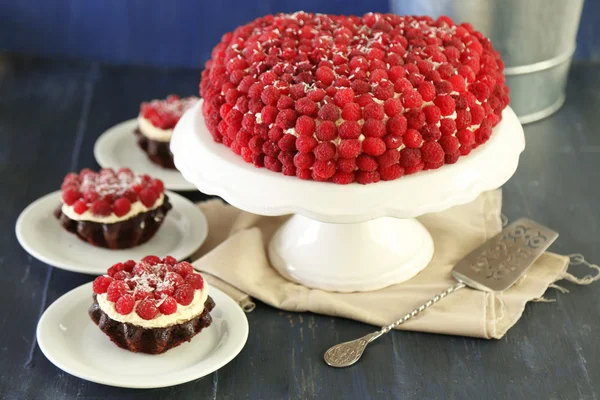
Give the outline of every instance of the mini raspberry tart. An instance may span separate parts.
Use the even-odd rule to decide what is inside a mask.
[[[130,248],[146,242],[153,237],[162,224],[167,214],[172,207],[164,191],[163,182],[145,175],[135,174],[127,168],[122,168],[116,172],[111,169],[102,169],[98,173],[85,168],[78,174],[72,173],[67,174],[61,187],[62,201],[56,210],[55,215],[66,230],[75,234],[81,239],[95,246],[116,249]]]
[[[147,153],[149,159],[154,163],[169,169],[175,169],[173,162],[173,157],[169,147],[173,129],[183,114],[197,102],[198,98],[194,97],[181,98],[175,95],[171,95],[162,101],[158,99],[142,103],[140,107],[140,112],[138,116],[138,126],[134,132],[137,137],[138,144],[141,149]]]
[[[195,272],[188,262],[178,262],[172,257],[168,256],[163,259],[153,255],[145,257],[137,263],[132,260],[116,264],[109,268],[106,275],[96,278],[93,284],[93,303],[88,312],[91,318],[106,335],[118,346],[129,351],[153,354],[159,354],[190,340],[213,322],[210,313],[216,304],[208,294],[209,287],[200,274]]]
[[[398,179],[403,176],[453,163],[488,140],[509,102],[503,63],[490,41],[468,23],[456,24],[446,16],[437,18],[370,13],[361,17],[318,14],[298,12],[293,14],[267,15],[224,35],[202,73],[200,88],[206,125],[214,140],[227,146],[249,163],[299,178],[341,184],[356,182],[365,184]]]

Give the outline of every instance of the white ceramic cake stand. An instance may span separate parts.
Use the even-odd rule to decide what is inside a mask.
[[[511,177],[517,168],[519,157],[525,146],[523,130],[514,112],[508,107],[504,112],[502,122],[498,125],[487,143],[452,165],[446,165],[437,170],[420,172],[394,181],[365,185],[356,184],[344,185],[301,180],[249,164],[225,146],[214,142],[206,127],[199,103],[188,111],[176,127],[171,143],[175,164],[187,180],[197,186],[204,193],[218,195],[234,206],[252,213],[269,216],[294,214],[275,234],[268,246],[269,255],[272,265],[285,277],[309,287],[332,291],[346,292],[375,290],[408,280],[426,267],[434,254],[433,241],[428,231],[414,218],[423,214],[440,211],[472,201],[482,192],[500,187]]]

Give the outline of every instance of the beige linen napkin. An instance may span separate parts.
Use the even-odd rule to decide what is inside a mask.
[[[217,278],[233,290],[242,298],[245,293],[274,307],[289,311],[306,311],[348,318],[379,326],[389,324],[438,293],[455,283],[450,272],[455,263],[501,230],[501,190],[495,190],[483,194],[471,203],[455,207],[439,213],[429,214],[418,218],[432,234],[435,245],[435,256],[428,266],[411,280],[376,291],[363,293],[338,293],[312,289],[288,281],[269,265],[266,249],[266,245],[275,231],[288,217],[265,217],[243,212],[218,200],[213,200],[199,204],[209,221],[209,237],[195,256],[194,267]],[[546,252],[512,288],[500,294],[464,289],[453,294],[418,317],[400,325],[399,329],[485,338],[501,338],[520,317],[527,302],[541,298],[549,286],[567,275],[568,257]]]

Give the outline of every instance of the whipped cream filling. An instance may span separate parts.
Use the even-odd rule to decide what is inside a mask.
[[[132,312],[126,315],[119,314],[115,308],[115,303],[107,300],[107,293],[97,295],[97,301],[101,309],[112,319],[119,322],[129,323],[146,328],[161,328],[186,322],[199,315],[204,311],[204,305],[208,297],[209,287],[205,280],[203,290],[194,290],[194,298],[190,304],[186,306],[178,304],[176,313],[168,315],[161,314],[152,320],[147,320],[143,319],[135,312],[135,308],[139,302],[137,301]]]
[[[70,219],[78,221],[87,221],[108,224],[115,223],[129,219],[137,215],[160,207],[164,201],[164,194],[161,194],[152,207],[148,208],[141,201],[137,201],[131,205],[131,210],[126,214],[120,217],[113,213],[107,216],[99,216],[92,213],[90,209],[81,214],[75,213],[73,204],[70,206],[64,203],[62,204],[61,211]]]
[[[149,139],[156,141],[163,142],[170,142],[173,133],[173,129],[165,129],[159,128],[153,125],[149,120],[145,118],[140,114],[137,119],[139,129],[142,134]]]

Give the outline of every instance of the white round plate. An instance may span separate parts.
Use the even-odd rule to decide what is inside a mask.
[[[60,203],[61,192],[57,191],[49,194],[35,201],[22,212],[16,223],[16,236],[22,247],[34,257],[50,265],[70,271],[98,275],[104,274],[111,265],[129,259],[138,260],[147,255],[153,254],[161,257],[170,255],[181,261],[193,253],[203,244],[208,232],[207,220],[201,210],[189,200],[173,192],[166,192],[173,207],[168,213],[161,227],[149,241],[139,246],[130,249],[114,250],[97,247],[81,240],[76,235],[65,230],[54,216],[54,211]]]
[[[354,223],[367,221],[382,217],[410,218],[447,209],[453,206],[470,202],[482,192],[500,187],[514,174],[518,164],[519,157],[525,146],[524,133],[517,117],[509,106],[503,111],[503,119],[495,128],[489,141],[455,163],[430,171],[424,171],[392,181],[366,185],[355,184],[344,185],[302,180],[271,171],[265,168],[257,168],[246,162],[227,147],[214,142],[206,127],[202,113],[202,100],[197,105],[186,112],[176,127],[171,142],[171,148],[177,168],[204,193],[218,195],[234,206],[255,214],[268,215],[300,214],[317,221],[332,223]]]
[[[96,160],[101,167],[117,169],[125,166],[138,173],[144,173],[162,180],[166,188],[170,190],[185,191],[197,191],[196,187],[185,179],[179,171],[163,168],[153,163],[148,159],[146,154],[138,147],[135,136],[133,133],[137,126],[137,119],[133,119],[120,123],[110,128],[99,137],[94,146],[94,155]]]
[[[182,384],[202,377],[215,371],[228,363],[241,351],[248,337],[248,322],[243,311],[232,299],[214,287],[210,287],[210,294],[217,305],[211,313],[213,323],[188,342],[159,355],[133,353],[118,347],[95,325],[88,315],[88,310],[92,302],[92,282],[72,290],[55,301],[44,313],[40,319],[37,328],[37,341],[44,355],[56,366],[67,373],[86,380],[112,386],[132,388],[157,388]]]

